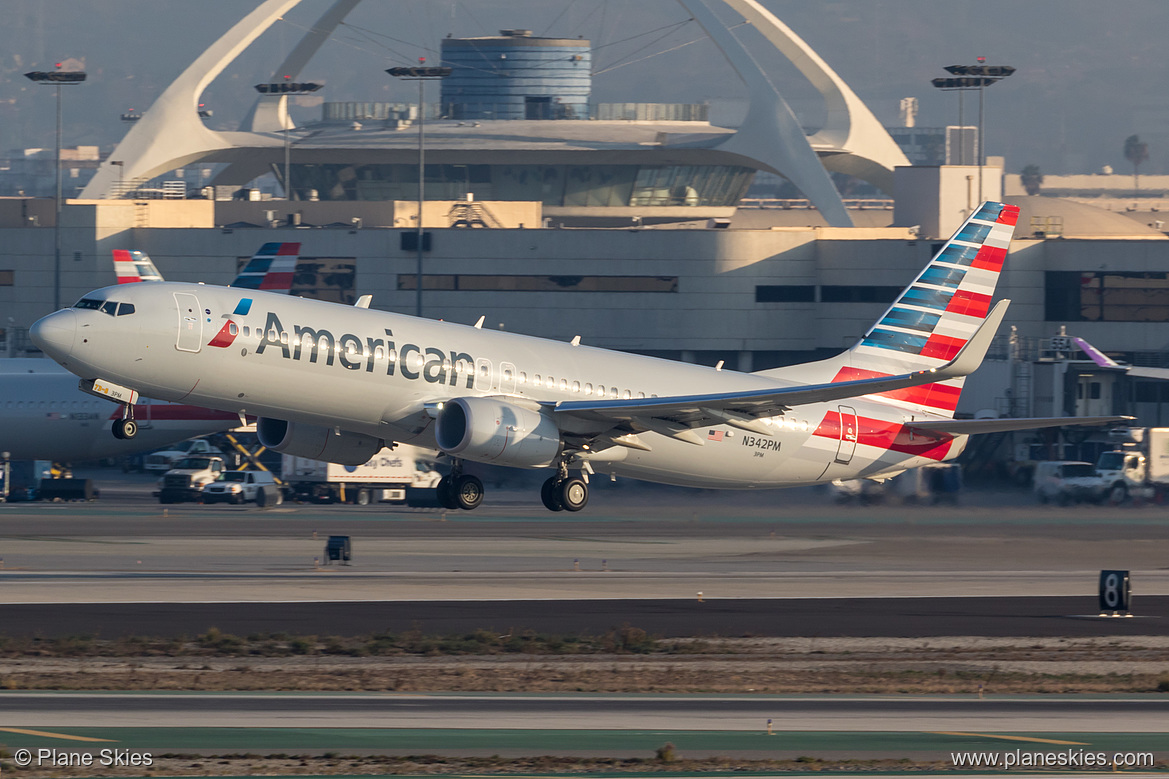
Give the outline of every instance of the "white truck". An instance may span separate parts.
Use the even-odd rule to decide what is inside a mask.
[[[433,491],[443,475],[434,469],[435,452],[403,444],[399,444],[392,448],[384,448],[365,464],[356,466],[347,466],[288,455],[283,456],[282,477],[290,494],[300,501],[322,503],[344,502],[365,505],[374,502],[412,502],[420,491]],[[433,503],[432,497],[418,502]]]
[[[1120,505],[1131,499],[1139,501],[1157,500],[1169,493],[1169,428],[1122,428],[1110,431],[1109,438],[1118,444],[1116,448],[1101,454],[1095,466],[1097,499]]]
[[[194,438],[180,443],[171,448],[154,452],[145,457],[143,463],[144,470],[163,473],[171,469],[178,460],[188,456],[215,456],[222,457],[223,453],[204,438]]]
[[[159,489],[152,494],[163,504],[192,501],[199,501],[206,486],[218,480],[226,467],[221,457],[206,455],[192,455],[181,459],[174,463],[174,467],[166,472],[158,481]]]

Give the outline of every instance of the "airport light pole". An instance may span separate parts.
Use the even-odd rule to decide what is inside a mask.
[[[291,82],[291,76],[285,75],[285,81],[255,85],[254,89],[262,95],[280,95],[287,101],[287,97],[310,94],[322,88],[323,84],[312,82]],[[280,121],[283,127],[284,145],[284,179],[283,183],[286,200],[292,201],[290,154],[290,139],[289,135],[290,125],[286,101],[285,103],[285,114]],[[212,115],[211,111],[205,109],[203,104],[199,104],[199,114],[201,118],[208,118]]]
[[[389,75],[408,81],[417,81],[419,85],[418,126],[418,192],[416,246],[417,251],[416,274],[415,316],[422,317],[423,263],[423,242],[424,238],[423,219],[425,165],[424,126],[425,103],[424,98],[424,89],[426,81],[439,80],[450,75],[453,68],[438,66],[425,66],[425,57],[420,57],[418,67],[396,67],[385,70]]]
[[[35,71],[23,74],[34,83],[51,85],[56,88],[56,133],[55,156],[55,209],[54,232],[54,310],[59,310],[61,306],[61,238],[60,227],[62,208],[61,152],[62,144],[62,106],[61,87],[78,84],[86,80],[87,74],[83,71],[61,71],[62,63],[57,63],[55,71]]]
[[[1012,75],[1017,70],[1010,66],[985,65],[985,57],[978,57],[978,65],[954,65],[944,68],[953,77],[932,79],[931,85],[944,91],[959,91],[960,126],[962,122],[962,100],[964,91],[977,89],[979,94],[979,107],[978,130],[975,149],[978,168],[978,203],[983,202],[983,168],[985,164],[984,125],[984,94],[985,88]]]

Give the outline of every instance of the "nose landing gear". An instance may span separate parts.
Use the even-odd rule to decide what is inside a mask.
[[[138,430],[138,426],[136,422],[133,418],[133,406],[127,404],[123,408],[123,417],[112,422],[112,433],[115,438],[122,440],[129,440],[134,438],[137,434]]]

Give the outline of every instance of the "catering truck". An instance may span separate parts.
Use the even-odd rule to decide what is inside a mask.
[[[1163,500],[1169,493],[1169,428],[1146,428],[1135,427],[1110,430],[1109,437],[1116,445],[1114,449],[1101,454],[1096,464],[1096,496],[1098,500],[1119,504],[1129,501]]]
[[[434,467],[436,452],[403,444],[384,449],[363,465],[347,466],[288,455],[284,455],[282,463],[282,478],[291,496],[300,501],[322,503],[354,503],[360,505],[381,502],[433,504],[433,492],[442,475]]]

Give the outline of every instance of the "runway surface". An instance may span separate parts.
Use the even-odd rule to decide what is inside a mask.
[[[344,636],[418,629],[427,634],[455,634],[485,628],[500,632],[527,630],[558,634],[601,634],[626,624],[663,637],[708,636],[828,637],[843,636],[912,637],[949,636],[1119,636],[1169,634],[1169,597],[1151,596],[1138,600],[1138,617],[1099,618],[1094,597],[765,599],[667,600],[621,599],[575,601],[553,600],[412,601],[242,603],[0,604],[0,623],[5,634],[16,636],[194,636],[212,628],[242,636],[267,633]]]
[[[981,699],[974,696],[864,697],[587,695],[257,694],[101,694],[0,692],[0,725],[13,727],[39,722],[61,727],[340,727],[562,730],[616,729],[623,730],[762,731],[768,718],[782,731],[932,732],[961,731],[1164,733],[1169,730],[1169,699],[1118,697],[1001,697]]]

